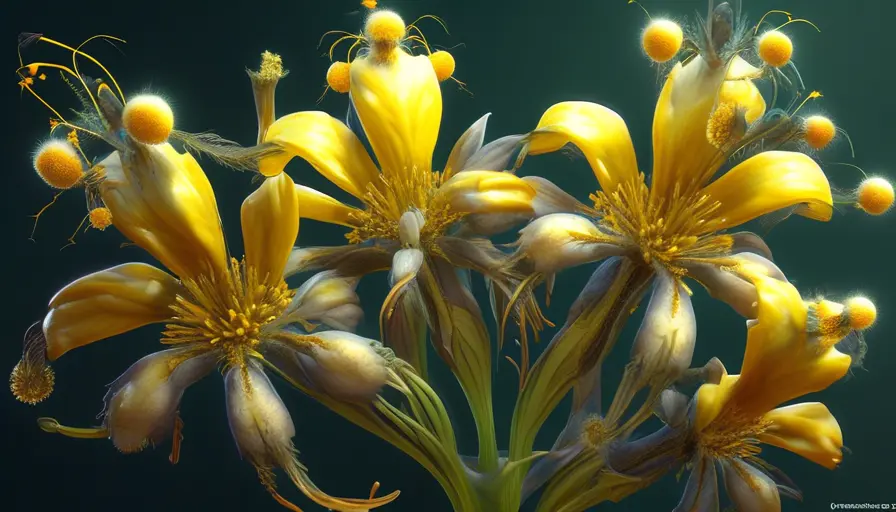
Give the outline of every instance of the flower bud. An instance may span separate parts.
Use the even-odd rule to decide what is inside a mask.
[[[227,411],[230,428],[238,449],[241,456],[256,466],[265,467],[283,467],[285,461],[291,460],[293,453],[292,438],[295,434],[295,427],[288,411],[266,374],[258,367],[257,363],[249,361],[244,368],[236,366],[230,368],[224,376]]]
[[[309,354],[300,354],[299,359],[311,381],[325,392],[338,399],[357,401],[370,400],[377,394],[385,383],[387,378],[386,360],[377,353],[374,347],[379,342],[350,333],[341,331],[325,331],[314,335],[324,343],[313,347]]]

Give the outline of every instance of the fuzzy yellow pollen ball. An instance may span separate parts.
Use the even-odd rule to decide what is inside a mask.
[[[107,207],[100,207],[89,210],[89,221],[92,228],[102,231],[112,224],[112,213]]]
[[[878,177],[872,177],[865,180],[860,184],[857,190],[856,197],[857,206],[866,212],[872,215],[880,215],[888,211],[892,206],[894,202],[894,190],[892,186],[886,179]]]
[[[793,51],[793,44],[789,37],[782,33],[776,30],[772,30],[765,33],[759,38],[758,45],[758,53],[760,58],[768,65],[774,67],[781,67],[786,65],[790,61]]]
[[[160,144],[166,142],[174,126],[174,117],[170,106],[160,97],[153,95],[140,95],[127,102],[124,108],[122,118],[124,127],[129,135],[135,140],[144,144]]]
[[[857,330],[863,330],[869,328],[876,321],[876,307],[870,300],[864,297],[854,297],[847,300],[845,304],[845,313],[851,328]]]
[[[804,123],[803,129],[805,142],[813,149],[820,150],[826,147],[832,141],[836,134],[836,129],[834,123],[826,117],[818,115],[814,115],[807,118]]]
[[[83,168],[81,159],[73,145],[67,141],[57,140],[52,140],[43,144],[38,150],[34,157],[33,164],[38,175],[50,186],[57,189],[68,189],[76,185],[83,175]]]
[[[674,57],[679,51],[683,42],[683,32],[681,28],[677,23],[667,20],[655,20],[650,23],[644,31],[642,37],[642,47],[649,58],[658,63],[663,63],[668,61]]]
[[[446,51],[437,51],[428,56],[439,81],[444,81],[448,79],[453,75],[455,68],[455,61],[452,55]]]
[[[332,63],[328,69],[326,77],[328,85],[330,88],[339,93],[348,93],[350,89],[350,63],[338,61]]]
[[[387,10],[380,10],[372,13],[366,20],[364,30],[365,37],[374,44],[397,44],[405,37],[405,26],[404,22],[400,16],[394,12]]]

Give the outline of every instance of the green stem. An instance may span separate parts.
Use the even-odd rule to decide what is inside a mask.
[[[598,365],[611,349],[630,314],[637,305],[652,275],[650,267],[622,258],[606,261],[595,273],[585,290],[573,306],[568,320],[536,362],[517,401],[511,427],[509,461],[518,460],[529,456],[532,452],[535,437],[543,423],[579,378]],[[505,487],[503,500],[507,505],[501,510],[518,510],[521,486],[525,472],[518,472],[516,481]]]

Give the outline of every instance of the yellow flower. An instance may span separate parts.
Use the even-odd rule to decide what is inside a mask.
[[[508,275],[504,265],[492,264],[504,256],[485,239],[473,244],[464,234],[485,234],[511,227],[506,221],[517,222],[533,216],[534,187],[505,169],[510,159],[519,151],[524,135],[508,136],[483,146],[487,114],[471,126],[458,140],[441,170],[434,168],[432,159],[439,132],[443,106],[439,78],[446,78],[445,55],[411,55],[401,43],[408,32],[396,13],[379,9],[368,18],[362,36],[352,36],[366,47],[349,63],[336,63],[327,76],[332,89],[350,94],[348,125],[322,112],[297,112],[280,118],[268,127],[264,141],[280,147],[283,151],[262,158],[258,170],[267,177],[280,175],[291,158],[301,157],[320,173],[363,205],[357,209],[316,190],[297,185],[303,217],[345,226],[352,230],[345,235],[354,246],[342,252],[369,250],[372,244],[394,260],[384,268],[379,258],[352,266],[352,273],[362,274],[391,268],[393,289],[381,311],[382,330],[403,329],[385,336],[398,355],[425,374],[417,326],[424,309],[429,309],[430,326],[442,340],[436,343],[451,353],[452,337],[482,335],[478,326],[466,330],[449,327],[461,314],[481,323],[480,311],[452,267],[482,269],[504,295],[510,296],[521,277]],[[530,317],[541,320],[529,301]],[[450,313],[455,306],[469,310],[465,313]],[[419,283],[423,295],[410,292]],[[450,364],[458,356],[444,353]],[[396,327],[391,318],[406,318]]]
[[[54,295],[43,323],[43,333],[26,339],[26,354],[42,348],[51,362],[71,350],[152,323],[166,323],[161,342],[174,347],[143,357],[112,384],[105,400],[102,428],[73,429],[48,420],[43,422],[44,429],[77,437],[109,437],[122,452],[132,452],[174,436],[172,460],[177,460],[180,424],[178,411],[182,392],[221,362],[225,376],[228,419],[240,453],[256,467],[263,483],[278,501],[272,470],[281,467],[308,497],[324,506],[346,510],[366,510],[392,501],[398,493],[370,500],[344,500],[326,495],[310,482],[303,466],[297,461],[292,441],[295,431],[289,414],[264,371],[268,355],[284,363],[284,373],[296,367],[308,370],[305,385],[338,398],[371,399],[386,381],[386,360],[377,353],[376,342],[338,331],[310,335],[298,334],[291,325],[309,326],[315,320],[352,329],[359,318],[358,300],[354,293],[355,280],[323,272],[297,290],[290,290],[282,277],[299,230],[299,194],[288,174],[269,178],[242,203],[241,216],[245,255],[242,261],[228,256],[213,190],[195,159],[165,143],[157,145],[136,144],[101,161],[105,177],[99,187],[103,202],[111,210],[114,226],[178,276],[143,263],[128,263],[81,277]],[[22,366],[43,364],[43,358],[23,359],[12,375],[39,375]],[[19,393],[28,399],[27,382],[19,384]]]
[[[658,99],[653,124],[653,167],[649,180],[640,171],[626,122],[616,113],[602,105],[579,101],[562,102],[549,107],[530,136],[524,154],[537,155],[556,151],[571,143],[583,153],[600,186],[589,207],[558,194],[547,180],[529,181],[536,186],[535,210],[546,213],[521,230],[515,259],[534,273],[528,282],[547,280],[549,288],[556,273],[568,267],[612,257],[624,257],[656,274],[658,281],[635,350],[637,358],[657,359],[671,340],[677,339],[670,359],[673,371],[681,371],[689,366],[696,332],[686,278],[694,279],[749,319],[755,317],[756,290],[750,281],[765,274],[784,280],[763,240],[749,232],[729,234],[725,231],[775,211],[795,213],[817,220],[828,220],[832,214],[832,193],[824,173],[813,159],[799,152],[777,150],[781,131],[787,131],[787,114],[765,116],[766,104],[754,82],[764,74],[737,54],[747,45],[729,39],[691,42],[690,47],[700,50],[670,70]],[[723,16],[715,16],[713,23],[734,23]],[[730,159],[736,164],[716,177]],[[727,37],[741,32],[716,29]]]
[[[763,443],[789,450],[830,469],[837,467],[842,459],[843,438],[838,422],[822,403],[801,403],[779,407],[783,403],[826,388],[846,374],[852,363],[852,358],[834,347],[850,331],[845,317],[837,321],[843,325],[838,334],[821,325],[826,322],[818,314],[820,303],[804,303],[795,288],[788,283],[766,277],[758,277],[755,282],[759,299],[757,319],[750,322],[744,359],[740,375],[729,375],[724,370],[718,382],[701,385],[694,399],[692,423],[694,454],[692,462],[692,473],[680,505],[684,509],[694,504],[718,499],[714,463],[723,469],[726,490],[739,509],[780,510],[780,491],[796,492],[764,470],[771,467],[758,457]]]

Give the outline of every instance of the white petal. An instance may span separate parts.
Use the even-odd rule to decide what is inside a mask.
[[[244,374],[239,367],[231,367],[224,376],[228,419],[231,431],[241,456],[258,466],[278,466],[287,460],[291,460],[293,447],[291,440],[296,433],[290,414],[267,376],[254,362],[249,361]]]

